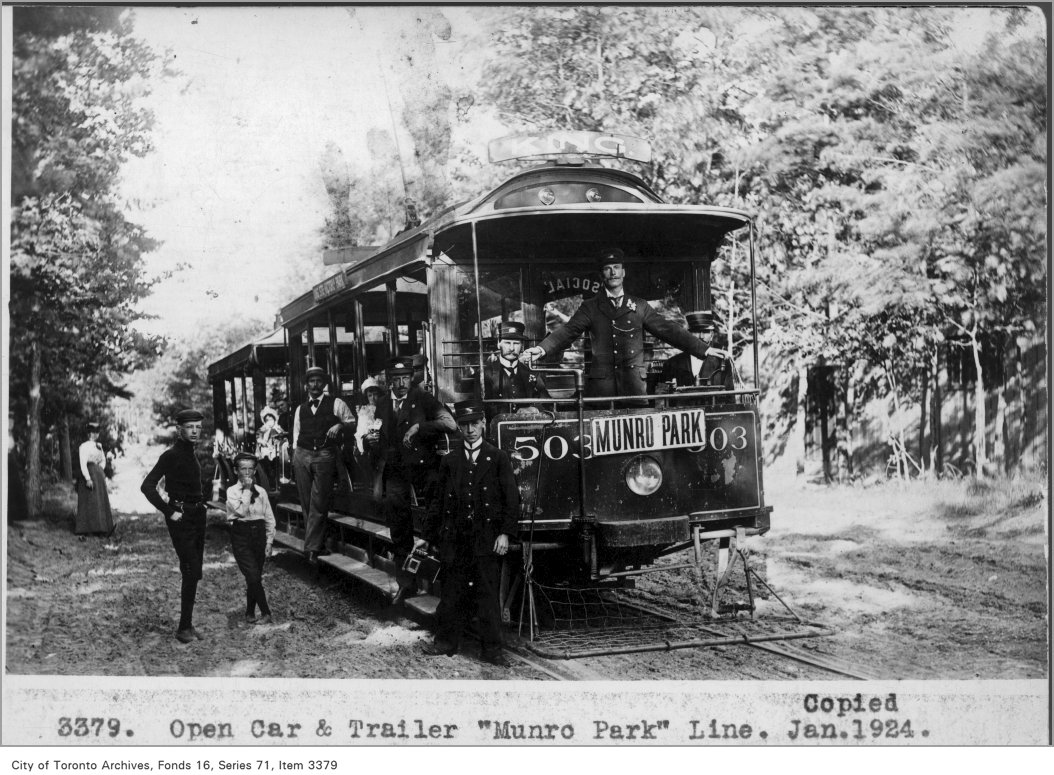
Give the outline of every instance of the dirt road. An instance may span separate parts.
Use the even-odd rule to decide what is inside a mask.
[[[243,676],[334,678],[551,679],[550,675],[520,663],[507,671],[481,663],[473,652],[453,658],[425,658],[418,649],[429,633],[366,592],[327,574],[316,580],[299,557],[276,552],[264,580],[278,623],[267,627],[243,624],[244,584],[229,550],[228,534],[218,513],[210,519],[196,622],[208,639],[185,647],[172,638],[178,614],[179,575],[165,527],[137,490],[144,462],[157,456],[157,449],[137,448],[120,462],[112,498],[119,520],[113,537],[79,539],[72,534],[72,498],[52,497],[46,519],[8,526],[7,607],[7,671],[25,674]],[[768,497],[776,509],[770,534],[748,541],[752,558],[778,592],[808,618],[832,624],[838,633],[814,645],[883,678],[1033,678],[1047,675],[1046,492],[1039,478],[987,486],[958,482],[886,484],[865,488],[806,486],[794,481],[768,481]],[[739,646],[584,659],[562,664],[564,674],[583,679],[791,679],[833,677],[815,669]],[[690,606],[694,581],[689,571],[666,571],[643,579],[641,595],[676,606]]]

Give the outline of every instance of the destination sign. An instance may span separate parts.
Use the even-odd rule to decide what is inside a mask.
[[[592,454],[597,456],[619,454],[658,449],[693,447],[705,447],[707,442],[704,410],[696,408],[645,415],[623,415],[591,419]]]
[[[318,302],[346,288],[346,280],[344,272],[342,271],[313,286],[313,293],[314,300]]]
[[[649,163],[652,157],[650,145],[641,138],[598,132],[574,131],[557,131],[510,135],[491,141],[488,146],[489,159],[492,163],[514,159],[560,155],[607,156]]]

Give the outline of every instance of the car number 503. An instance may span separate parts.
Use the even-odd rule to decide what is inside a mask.
[[[570,441],[561,435],[548,436],[539,449],[539,439],[534,436],[519,436],[514,438],[512,456],[521,461],[527,462],[538,459],[543,453],[548,460],[558,461],[568,457],[578,459],[579,436],[574,436]],[[708,448],[721,452],[729,448],[739,451],[748,448],[747,430],[744,426],[736,425],[727,430],[723,427],[714,427],[707,435],[708,444],[683,448],[689,452],[698,453]],[[585,460],[593,457],[591,436],[587,434],[582,439]]]

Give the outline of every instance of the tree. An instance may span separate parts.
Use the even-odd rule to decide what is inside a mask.
[[[214,428],[212,390],[207,377],[209,364],[247,343],[268,330],[268,323],[258,319],[240,319],[220,333],[210,332],[197,340],[170,343],[156,365],[152,375],[152,408],[159,425],[166,427],[172,424],[173,419],[180,410],[192,408],[205,414],[204,427]]]
[[[1042,37],[1034,14],[1019,9],[881,8],[755,8],[517,8],[496,19],[490,32],[495,44],[480,91],[510,121],[521,126],[620,131],[651,138],[655,163],[643,173],[670,200],[741,206],[756,212],[761,232],[759,278],[762,336],[794,372],[822,357],[861,375],[860,396],[892,399],[891,432],[901,471],[910,467],[897,410],[918,400],[937,349],[958,325],[979,361],[980,332],[1033,330],[1042,281],[1046,91]],[[957,44],[956,25],[965,13],[983,14],[989,40],[973,51]],[[984,438],[983,394],[979,392],[975,433]],[[721,268],[733,280],[744,270],[734,262]],[[735,318],[734,299],[717,304]]]
[[[152,346],[129,326],[139,316],[134,305],[149,292],[153,281],[145,275],[141,255],[156,246],[141,229],[126,220],[113,195],[122,161],[148,152],[151,114],[140,106],[139,98],[149,91],[150,80],[165,71],[152,51],[131,36],[131,16],[110,9],[18,8],[14,9],[13,106],[13,194],[11,270],[12,365],[10,391],[26,394],[27,494],[31,515],[39,513],[41,418],[48,404],[63,407],[62,415],[105,402],[107,396],[120,394],[120,376],[151,358]]]

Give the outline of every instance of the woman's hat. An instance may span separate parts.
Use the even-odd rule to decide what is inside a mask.
[[[454,403],[454,419],[458,424],[472,422],[481,418],[484,416],[484,406],[482,401],[478,399],[470,399]]]
[[[266,407],[260,412],[261,421],[264,421],[269,416],[273,418],[277,421],[278,417],[278,412],[274,408],[270,407]]]
[[[93,421],[87,423],[87,429],[90,431],[99,431],[100,427],[99,423]]]
[[[368,390],[373,389],[383,392],[384,388],[377,380],[372,377],[369,377],[362,383],[361,390],[364,395]]]
[[[689,332],[711,332],[715,330],[714,316],[712,311],[700,311],[690,312],[686,314],[686,318]]]

